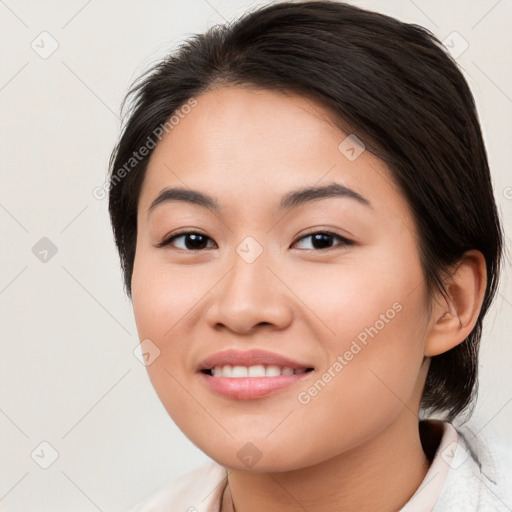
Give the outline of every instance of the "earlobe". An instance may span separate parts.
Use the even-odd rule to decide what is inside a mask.
[[[484,256],[478,250],[472,250],[465,253],[453,269],[452,273],[445,282],[446,296],[440,292],[433,305],[430,328],[425,343],[425,355],[429,357],[444,353],[464,341],[474,328],[478,318],[484,297],[487,283],[486,264]]]

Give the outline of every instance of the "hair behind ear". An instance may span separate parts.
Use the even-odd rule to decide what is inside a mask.
[[[439,405],[443,400],[443,393],[435,392],[449,386],[453,397],[458,395],[460,411],[451,410],[449,417],[450,421],[469,403],[465,397],[476,397],[478,366],[478,345],[470,342],[470,336],[481,335],[481,311],[487,287],[487,272],[485,259],[481,252],[473,250],[465,253],[446,275],[443,284],[443,289],[438,292],[431,310],[431,318],[432,324],[425,343],[425,353],[427,357],[432,357],[431,364],[435,368],[428,373],[425,387],[431,390],[429,394],[424,394],[422,404],[423,409],[439,410]],[[474,389],[475,393],[468,393],[469,389]]]

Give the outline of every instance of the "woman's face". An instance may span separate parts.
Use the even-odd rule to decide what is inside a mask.
[[[211,458],[230,468],[262,470],[289,470],[309,466],[363,445],[397,422],[417,423],[417,412],[428,364],[424,359],[424,345],[429,323],[425,289],[410,209],[390,178],[386,165],[328,122],[326,112],[304,97],[239,87],[212,90],[196,98],[197,104],[157,145],[149,163],[138,206],[138,233],[132,285],[133,304],[139,335],[147,354],[149,376],[166,410],[186,436]],[[200,204],[186,195],[194,191],[207,197],[211,204]],[[290,196],[308,188],[321,188],[317,191]],[[185,189],[185,193],[168,193],[173,188]],[[227,365],[238,367],[233,377]],[[216,365],[215,377],[206,371]]]

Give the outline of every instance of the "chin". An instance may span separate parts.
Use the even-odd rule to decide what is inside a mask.
[[[213,443],[209,440],[203,439],[199,441],[190,439],[196,446],[209,457],[226,468],[239,471],[264,472],[284,472],[297,470],[314,465],[323,461],[322,455],[312,447],[305,447],[303,442],[299,440],[291,440],[290,446],[284,446],[280,439],[276,444],[265,439],[250,441],[251,435],[237,436],[225,443]],[[301,450],[297,450],[297,446],[301,446]]]

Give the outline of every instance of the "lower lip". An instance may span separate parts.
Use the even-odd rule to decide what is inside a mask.
[[[288,375],[284,375],[273,377],[243,377],[239,378],[219,377],[214,377],[206,373],[200,372],[201,376],[209,387],[214,391],[229,398],[244,400],[249,400],[259,398],[270,394],[274,392],[291,386],[306,378],[315,371],[310,371],[300,374]]]

